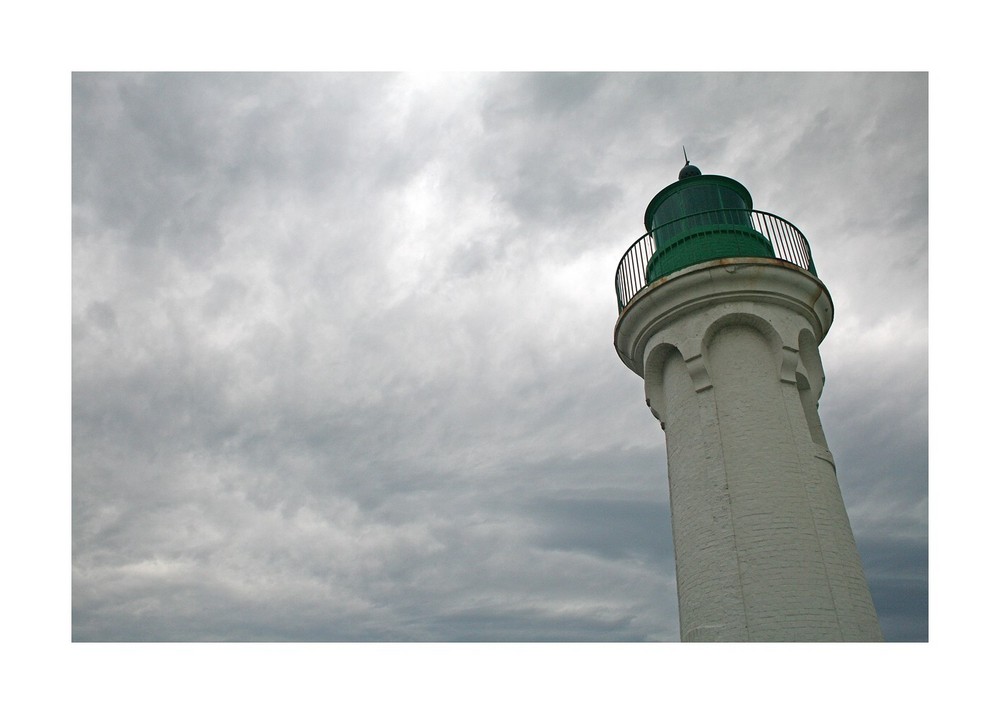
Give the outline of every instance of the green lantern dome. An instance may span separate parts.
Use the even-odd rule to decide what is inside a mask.
[[[646,266],[647,284],[672,273],[695,264],[728,257],[775,257],[771,244],[751,223],[752,199],[744,185],[728,177],[703,174],[687,160],[680,172],[678,181],[661,190],[652,200],[646,210],[644,220],[646,228],[653,236],[655,251]]]

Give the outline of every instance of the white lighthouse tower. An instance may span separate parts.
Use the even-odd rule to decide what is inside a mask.
[[[655,195],[644,214],[647,233],[624,254],[615,277],[620,313],[613,337],[622,362],[644,379],[647,404],[665,432],[672,527],[675,550],[682,641],[880,641],[882,636],[817,410],[825,378],[818,348],[830,328],[834,313],[830,293],[817,276],[806,239],[793,225],[774,215],[754,210],[749,192],[733,178],[705,175],[687,162],[676,181]]]

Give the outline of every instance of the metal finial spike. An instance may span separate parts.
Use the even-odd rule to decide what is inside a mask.
[[[682,149],[684,153],[685,163],[678,175],[678,179],[683,179],[701,175],[701,171],[695,166],[691,164],[686,152],[686,148],[682,144]]]

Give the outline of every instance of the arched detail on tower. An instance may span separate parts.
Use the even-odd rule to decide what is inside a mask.
[[[825,376],[818,349],[818,344],[814,335],[808,329],[802,329],[799,334],[800,375],[804,373],[804,377],[799,381],[799,395],[805,419],[808,426],[813,442],[827,450],[828,446],[822,426],[818,411],[818,402],[823,390],[825,380]]]
[[[711,376],[711,345],[723,330],[733,327],[749,328],[760,335],[768,346],[772,357],[776,377],[782,381],[795,382],[794,370],[798,361],[796,350],[785,345],[781,336],[772,324],[760,316],[742,312],[731,312],[723,315],[710,324],[704,333],[701,343],[702,355],[707,355],[708,363],[706,370]]]
[[[696,392],[702,392],[711,387],[711,382],[703,356],[699,349],[699,345],[696,339],[687,339],[679,344],[675,344],[660,336],[646,346],[644,369],[644,374],[652,374],[655,381],[660,379],[667,353],[664,349],[676,351],[685,364]],[[648,382],[647,383],[647,405],[654,409],[650,396]],[[655,390],[658,394],[661,390],[657,386]],[[660,414],[664,413],[659,409]]]
[[[664,368],[669,355],[674,352],[680,354],[678,347],[670,343],[662,342],[649,349],[644,366],[646,403],[655,418],[663,425],[666,413],[666,404],[664,386]]]
[[[806,374],[809,387],[818,402],[825,384],[825,376],[818,348],[818,342],[814,334],[809,329],[803,329],[799,332],[798,341],[798,347],[801,365],[800,369]]]

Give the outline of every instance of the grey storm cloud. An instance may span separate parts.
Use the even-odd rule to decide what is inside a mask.
[[[613,277],[617,261],[640,232],[645,205],[681,168],[681,144],[703,171],[731,175],[749,187],[757,208],[784,216],[804,231],[837,307],[833,329],[821,348],[828,378],[820,410],[887,640],[927,639],[927,79],[926,74],[77,74],[72,79],[73,640],[581,641],[674,640],[679,638],[662,432],[643,404],[641,381],[619,362],[611,338],[616,312]]]

